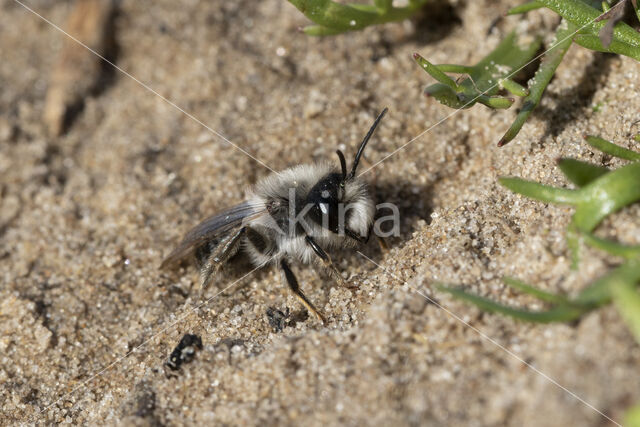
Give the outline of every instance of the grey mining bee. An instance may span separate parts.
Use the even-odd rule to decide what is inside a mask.
[[[316,259],[328,268],[339,284],[346,284],[326,251],[340,247],[354,246],[358,243],[366,243],[372,231],[375,211],[375,207],[366,183],[356,176],[356,171],[365,147],[386,112],[386,107],[376,119],[359,146],[350,171],[348,173],[344,154],[337,150],[340,166],[340,170],[328,163],[295,166],[268,176],[258,182],[248,194],[246,201],[221,212],[206,219],[187,233],[179,246],[163,260],[161,267],[173,266],[194,255],[199,262],[202,290],[206,289],[215,273],[242,248],[255,266],[262,266],[272,263],[282,269],[290,289],[307,309],[325,324],[325,318],[304,295],[289,264],[292,259],[307,264]]]

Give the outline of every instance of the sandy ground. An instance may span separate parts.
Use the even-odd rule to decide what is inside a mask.
[[[554,163],[559,156],[572,156],[615,167],[618,162],[589,149],[580,138],[591,132],[637,150],[630,136],[630,124],[640,117],[640,65],[629,58],[606,57],[572,46],[539,108],[513,143],[499,150],[495,145],[514,117],[514,110],[494,112],[480,105],[442,122],[366,175],[375,184],[377,200],[398,203],[402,215],[401,234],[384,253],[372,242],[362,250],[372,261],[350,251],[335,257],[344,275],[357,289],[343,289],[310,268],[294,267],[306,293],[330,318],[326,327],[305,316],[276,271],[265,269],[241,279],[241,272],[221,277],[207,295],[210,301],[198,310],[191,309],[200,299],[191,289],[198,277],[194,269],[159,271],[159,264],[188,228],[217,210],[242,200],[245,188],[270,172],[131,79],[116,71],[86,103],[64,136],[48,137],[41,119],[49,75],[65,36],[11,0],[0,3],[0,380],[0,423],[66,423],[151,425],[187,423],[317,425],[610,425],[594,408],[620,423],[626,408],[640,399],[640,349],[612,307],[591,313],[575,324],[530,325],[482,312],[435,290],[434,281],[457,284],[505,303],[542,309],[542,305],[503,286],[500,277],[508,274],[553,291],[576,293],[613,264],[598,253],[586,251],[578,272],[571,269],[563,233],[572,209],[547,205],[513,195],[497,184],[497,176],[516,175],[555,185],[568,185]],[[454,111],[421,96],[430,79],[410,58],[415,50],[434,62],[474,63],[514,26],[528,26],[517,17],[500,21],[488,35],[492,22],[512,1],[465,1],[434,19],[387,25],[344,36],[315,40],[295,31],[308,21],[285,1],[122,1],[115,20],[116,64],[272,168],[334,158],[334,149],[341,147],[351,156],[376,113],[387,105],[390,110],[366,153],[372,164]],[[185,332],[200,335],[204,347],[191,362],[169,377],[162,365]],[[639,243],[638,207],[623,212],[600,228],[601,234]],[[34,0],[27,3],[53,22],[63,25],[72,3]],[[294,322],[275,333],[265,313],[269,307],[292,309]],[[540,13],[530,15],[530,31],[550,26],[555,17]],[[415,292],[432,297],[444,310]]]

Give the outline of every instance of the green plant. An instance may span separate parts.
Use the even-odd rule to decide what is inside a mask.
[[[560,160],[558,164],[564,175],[579,189],[573,190],[551,187],[515,178],[501,178],[500,183],[513,191],[541,201],[573,205],[576,209],[567,232],[569,246],[573,254],[575,268],[578,261],[578,247],[581,241],[594,248],[624,259],[621,264],[593,282],[573,298],[545,291],[512,278],[503,278],[506,284],[519,291],[533,296],[550,305],[546,310],[532,311],[504,305],[458,288],[437,285],[439,289],[465,301],[469,302],[486,311],[499,313],[524,321],[544,323],[573,321],[579,319],[585,313],[612,302],[636,339],[640,344],[640,295],[637,288],[640,283],[640,245],[630,246],[595,236],[592,231],[607,215],[640,200],[640,153],[623,148],[598,137],[589,136],[585,139],[593,147],[612,156],[632,162],[615,170],[568,158]],[[625,417],[625,425],[640,426],[640,404],[629,409]]]
[[[624,318],[628,321],[630,328],[640,342],[640,294],[636,291],[637,284],[640,279],[640,259],[632,259],[624,263],[591,284],[575,297],[571,299],[562,295],[547,292],[511,278],[504,278],[504,282],[515,289],[534,296],[542,301],[551,304],[550,308],[542,311],[531,311],[507,306],[465,291],[461,289],[438,285],[439,289],[451,294],[455,297],[471,303],[486,311],[494,312],[509,316],[520,320],[539,323],[564,322],[576,320],[586,313],[613,301]],[[640,254],[640,246],[635,251]]]
[[[518,87],[516,92],[505,86],[501,86],[515,95],[523,97],[522,105],[513,123],[498,143],[500,147],[514,139],[532,112],[539,103],[545,90],[568,49],[574,43],[595,51],[621,54],[640,61],[640,35],[628,25],[619,21],[618,15],[614,16],[606,3],[601,3],[599,10],[597,2],[586,0],[536,0],[516,7],[508,11],[509,15],[525,13],[543,7],[551,9],[563,18],[556,30],[554,40],[548,48],[534,77],[529,80],[527,89]],[[485,59],[490,58],[493,63],[510,68],[509,73],[501,73],[497,81],[494,73],[473,74],[468,71],[472,68],[459,65],[433,65],[419,55],[414,56],[419,65],[439,83],[426,87],[425,94],[432,96],[445,105],[455,108],[469,108],[477,101],[493,108],[507,108],[514,102],[508,102],[499,97],[500,101],[486,102],[486,96],[493,97],[501,87],[500,82],[511,80],[522,67],[532,61],[535,51],[530,55],[519,54],[519,44],[513,42],[513,32],[494,50]],[[468,74],[472,77],[467,79],[460,85],[452,85],[453,80],[446,76],[446,72]],[[527,58],[522,65],[514,67],[516,56]],[[476,91],[469,90],[468,85],[473,86]],[[638,10],[634,0],[633,6]]]
[[[526,181],[516,178],[501,178],[500,183],[515,192],[546,202],[573,205],[576,209],[567,233],[568,243],[572,251],[575,267],[578,260],[578,240],[580,233],[589,233],[608,215],[631,203],[640,200],[640,162],[635,161],[640,160],[640,154],[630,151],[597,137],[589,136],[586,140],[590,145],[610,155],[633,161],[634,162],[613,171],[571,159],[561,159],[558,164],[564,174],[580,188],[573,190],[550,187],[534,182]]]
[[[461,289],[439,285],[440,289],[489,311],[499,312],[522,320],[537,322],[572,321],[591,310],[613,301],[630,326],[636,337],[640,342],[640,297],[635,289],[640,279],[640,246],[627,246],[595,236],[592,232],[604,218],[622,208],[640,200],[640,153],[623,148],[598,137],[589,136],[585,139],[592,147],[613,156],[632,162],[614,170],[569,158],[561,159],[558,163],[566,178],[579,188],[574,190],[552,187],[516,178],[500,178],[501,184],[515,192],[544,202],[574,205],[575,211],[567,231],[568,245],[572,253],[574,269],[579,261],[578,250],[581,241],[594,248],[625,259],[622,264],[591,284],[575,297],[571,299],[564,296],[546,292],[511,278],[504,278],[506,284],[520,291],[534,296],[552,305],[548,310],[532,312],[502,305],[490,300],[467,292]]]
[[[316,25],[307,26],[303,30],[306,34],[314,36],[322,36],[333,35],[349,31],[360,30],[368,26],[403,20],[412,16],[430,0],[409,0],[408,5],[404,7],[394,7],[391,0],[374,0],[373,5],[356,3],[344,4],[329,0],[288,0]]]
[[[435,66],[417,54],[413,55],[416,60],[438,83],[431,85],[425,89],[425,94],[452,108],[471,108],[477,101],[492,108],[509,108],[515,101],[511,98],[497,96],[500,90],[504,89],[516,96],[529,96],[529,91],[511,79],[508,75],[511,71],[522,67],[533,58],[540,46],[540,40],[536,39],[523,47],[517,39],[515,32],[511,32],[501,43],[498,47],[474,66],[465,66],[446,64]],[[467,76],[459,84],[444,73],[445,72],[455,73]]]
[[[628,410],[626,415],[625,418],[624,425],[628,427],[640,427],[640,405],[637,405]]]

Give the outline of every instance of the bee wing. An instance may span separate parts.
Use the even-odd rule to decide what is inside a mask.
[[[226,233],[243,225],[247,221],[258,217],[266,213],[266,208],[262,205],[258,205],[245,202],[218,213],[204,220],[187,233],[178,247],[171,252],[163,261],[160,268],[164,268],[168,266],[176,264],[192,254],[195,248],[206,242],[208,240]]]

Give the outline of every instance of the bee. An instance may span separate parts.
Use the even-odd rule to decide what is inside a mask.
[[[186,233],[181,243],[162,261],[161,268],[174,266],[189,258],[194,256],[200,269],[200,279],[202,291],[206,290],[216,272],[241,250],[248,254],[251,262],[257,267],[273,264],[281,269],[290,289],[300,302],[324,324],[327,319],[304,295],[290,266],[291,260],[308,264],[316,260],[326,267],[340,285],[347,286],[328,253],[331,249],[354,246],[368,241],[372,231],[375,211],[374,202],[364,181],[355,175],[358,165],[369,140],[386,112],[386,107],[377,117],[358,148],[349,173],[344,154],[337,149],[340,169],[327,162],[296,166],[272,174],[259,181],[248,193],[245,201],[206,219]]]

